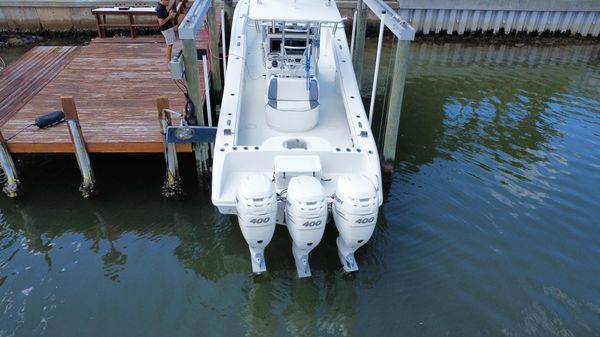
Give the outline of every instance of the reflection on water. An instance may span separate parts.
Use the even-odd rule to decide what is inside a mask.
[[[161,156],[117,157],[93,156],[101,192],[98,200],[82,200],[77,191],[80,176],[72,156],[23,157],[19,163],[26,196],[16,203],[0,197],[0,336],[37,335],[132,336],[401,336],[587,336],[600,334],[599,244],[600,230],[597,190],[600,185],[600,46],[537,47],[485,46],[413,43],[402,116],[397,166],[372,241],[356,255],[362,270],[351,279],[340,274],[334,239],[337,231],[330,225],[321,244],[311,255],[312,279],[297,280],[291,249],[291,241],[285,228],[278,228],[266,252],[269,274],[258,278],[251,276],[247,248],[234,217],[221,215],[210,204],[210,196],[194,188],[193,160],[187,155],[180,159],[189,197],[181,202],[164,201],[159,194],[164,171]],[[384,79],[378,105],[384,105]]]

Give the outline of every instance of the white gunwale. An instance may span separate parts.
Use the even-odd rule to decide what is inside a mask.
[[[378,191],[380,205],[383,199],[382,195],[379,157],[356,81],[342,19],[334,1],[320,0],[243,0],[238,3],[235,10],[230,42],[224,93],[218,127],[213,168],[212,200],[222,213],[235,214],[235,194],[241,177],[249,173],[263,173],[272,177],[275,156],[316,155],[320,157],[323,172],[322,183],[327,195],[334,195],[337,177],[342,174],[357,173],[369,178]],[[256,20],[268,20],[283,21],[281,18],[296,22],[308,21],[321,23],[321,39],[318,69],[320,114],[317,126],[310,130],[301,132],[284,132],[271,128],[265,121],[265,98],[268,81],[260,47],[262,38],[255,28]],[[282,145],[288,139],[301,139],[309,144],[308,149],[288,149]],[[284,16],[279,8],[284,5],[293,6],[295,10]],[[314,10],[317,5],[327,7],[327,11]]]

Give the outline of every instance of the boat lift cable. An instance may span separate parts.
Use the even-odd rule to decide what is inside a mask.
[[[208,120],[208,126],[211,127],[213,126],[212,117],[212,112],[210,96],[208,69],[207,65],[206,56],[204,55],[203,54],[202,58],[205,86],[205,95],[207,114],[206,113]],[[214,153],[214,143],[210,142],[210,147],[211,153],[215,154]]]
[[[183,115],[183,117],[186,121],[193,125],[197,124],[197,121],[195,121],[193,112],[194,110],[194,104],[189,95],[189,92],[187,87],[184,81],[182,80],[173,80],[176,85],[180,91],[184,94],[185,100],[186,98],[185,112]]]
[[[223,55],[222,59],[223,63],[223,75],[226,76],[227,68],[227,62],[226,58],[227,52],[226,40],[225,21],[225,16],[224,9],[221,9],[221,36]]]
[[[390,49],[390,55],[388,59],[388,64],[386,74],[385,86],[384,91],[383,107],[381,111],[379,127],[380,127],[378,134],[377,144],[382,144],[384,136],[384,131],[386,128],[387,121],[388,120],[384,119],[385,113],[389,104],[388,97],[389,91],[389,87],[391,80],[391,75],[394,61],[396,36],[392,36],[392,45]]]
[[[355,43],[356,34],[356,30],[357,22],[356,23],[357,17],[358,12],[355,8],[353,16],[353,21],[351,37],[351,42],[350,55],[351,61],[353,56]]]
[[[306,89],[307,91],[310,90],[310,80],[311,82],[310,75],[310,71],[311,67],[310,63],[311,55],[311,44],[307,44],[306,53],[306,62],[305,66],[306,74]]]
[[[218,50],[215,54],[214,54],[210,48],[210,43],[207,43],[206,47],[207,51],[207,55],[209,55],[209,59],[208,61],[210,66],[211,59],[217,60],[217,62],[223,60],[224,56],[223,57],[219,56]],[[207,41],[209,40],[210,32],[210,27],[206,24],[205,23],[204,30],[205,37]]]
[[[377,84],[379,69],[383,36],[383,34],[385,27],[385,18],[386,14],[384,10],[381,14],[380,30],[379,35],[377,51],[373,83],[372,88],[371,99],[369,111],[369,123],[372,127],[372,122],[374,106],[376,98]]]
[[[20,134],[25,131],[32,126],[37,125],[34,123],[30,123],[32,124],[29,124],[24,127],[13,135],[9,137],[5,140],[7,142],[14,138]]]
[[[203,57],[203,62],[208,62],[208,68],[212,70],[211,65],[213,54],[212,51],[210,47],[210,43],[207,43],[206,45],[207,57],[208,55],[207,59],[204,59]],[[208,41],[210,40],[209,35],[210,37],[209,29],[208,25],[205,25],[204,29],[204,33],[206,41]],[[218,55],[217,58],[218,60]]]

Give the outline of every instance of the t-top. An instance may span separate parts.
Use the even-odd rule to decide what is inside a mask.
[[[156,11],[158,18],[162,19],[166,19],[169,15],[166,6],[159,2],[156,7]],[[173,23],[171,18],[164,23],[164,24],[160,26],[160,30],[163,31],[173,27]]]

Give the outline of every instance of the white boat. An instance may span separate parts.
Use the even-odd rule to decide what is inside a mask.
[[[382,188],[379,157],[354,74],[342,18],[333,0],[242,0],[235,6],[224,90],[214,150],[212,200],[222,214],[237,214],[240,228],[249,246],[253,273],[266,272],[265,249],[272,238],[276,224],[286,225],[293,240],[292,250],[299,277],[310,276],[309,254],[321,241],[330,212],[339,233],[336,241],[340,260],[346,273],[358,270],[353,253],[368,241],[373,233],[382,199]]]

